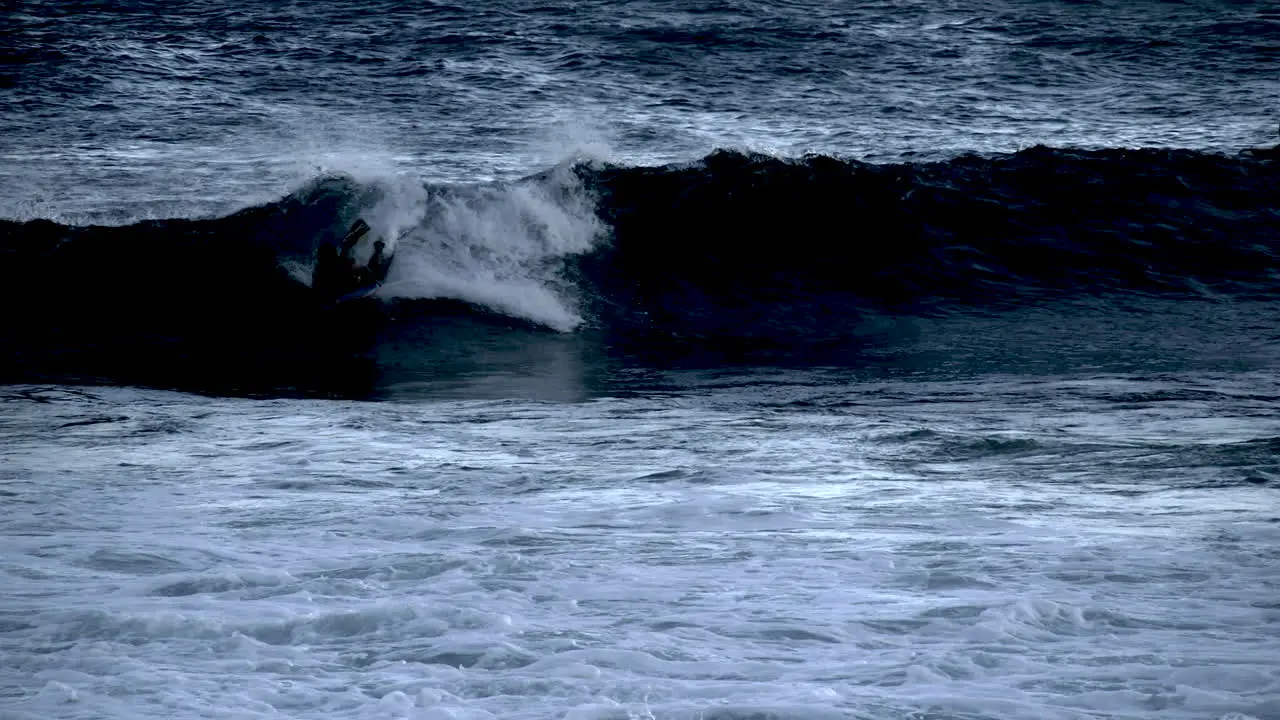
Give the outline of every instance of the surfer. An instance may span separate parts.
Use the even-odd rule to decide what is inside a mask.
[[[382,240],[376,240],[373,245],[373,252],[364,270],[365,270],[368,276],[368,282],[375,283],[380,283],[386,276],[390,263],[390,259],[386,256],[385,251],[386,243]]]
[[[358,291],[374,289],[385,276],[391,261],[385,253],[385,244],[381,239],[373,244],[374,249],[367,266],[358,266],[351,254],[359,241],[370,231],[370,227],[361,219],[357,219],[340,243],[340,248],[328,243],[321,246],[313,273],[312,288],[328,298],[339,299]]]

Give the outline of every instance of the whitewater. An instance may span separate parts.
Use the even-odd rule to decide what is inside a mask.
[[[419,405],[220,399],[132,389],[9,388],[4,403],[5,507],[4,707],[8,717],[463,717],[678,718],[941,717],[1272,717],[1278,712],[1276,566],[1279,531],[1274,503],[1275,376],[1059,379],[992,378],[984,383],[885,381],[850,384],[813,372],[684,378],[694,391],[574,403],[450,399]]]

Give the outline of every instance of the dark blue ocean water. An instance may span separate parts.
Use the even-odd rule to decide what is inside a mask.
[[[0,3],[0,484],[0,718],[1028,718],[1280,718],[1280,212],[1280,6],[1266,2],[1073,2],[1041,0],[725,3],[43,2]],[[394,259],[373,295],[341,302],[311,285],[317,256],[361,218],[373,229],[354,251],[362,263],[382,239]]]
[[[789,158],[811,151],[879,161],[915,158],[943,159],[965,152],[1006,152],[1038,144],[1094,148],[1156,146],[1227,152],[1275,143],[1280,92],[1274,68],[1280,45],[1277,8],[1269,2],[1052,2],[1048,1],[780,3],[647,2],[351,3],[329,0],[317,3],[236,3],[20,2],[6,9],[5,111],[0,117],[3,216],[110,219],[210,215],[277,198],[320,171],[403,174],[429,181],[476,182],[533,173],[578,153],[626,164],[690,161],[718,148],[757,150]]]

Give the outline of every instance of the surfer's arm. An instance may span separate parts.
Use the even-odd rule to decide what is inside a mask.
[[[373,279],[380,282],[385,277],[389,264],[389,260],[385,253],[385,242],[381,240],[374,243],[374,251],[369,261],[367,266]]]

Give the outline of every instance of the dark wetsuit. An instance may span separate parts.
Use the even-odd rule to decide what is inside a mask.
[[[374,252],[367,266],[356,266],[351,254],[356,244],[371,228],[362,220],[357,220],[342,241],[340,249],[331,244],[325,244],[320,248],[313,274],[312,287],[327,298],[336,299],[379,282],[384,278],[390,263],[384,254],[384,244],[380,241],[374,244]]]
[[[367,264],[366,269],[369,275],[370,282],[382,282],[385,278],[389,269],[390,263],[390,259],[385,253],[385,244],[382,240],[374,243],[374,251]]]
[[[312,288],[328,298],[336,298],[353,291],[359,287],[353,262],[349,255],[340,255],[338,249],[329,243],[320,248],[313,273]]]

